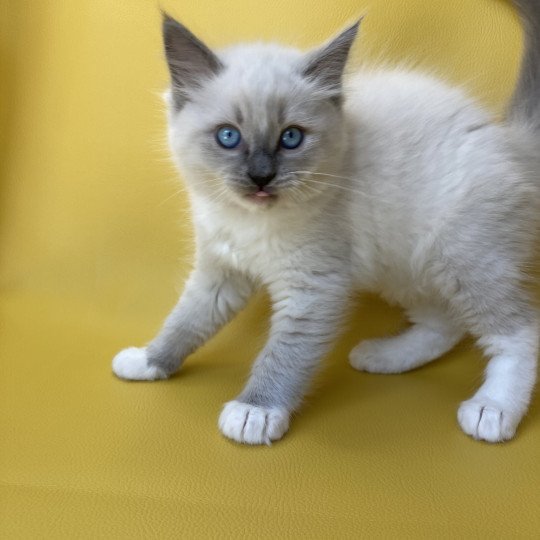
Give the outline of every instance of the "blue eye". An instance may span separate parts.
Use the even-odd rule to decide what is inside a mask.
[[[241,135],[239,130],[234,127],[230,126],[222,126],[216,133],[216,139],[219,144],[223,147],[227,149],[233,149],[240,143],[241,139]]]
[[[280,139],[280,145],[287,149],[294,149],[298,147],[301,143],[304,137],[303,131],[296,127],[287,127],[282,133]]]

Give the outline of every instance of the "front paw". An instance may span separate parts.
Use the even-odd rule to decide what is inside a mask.
[[[244,403],[235,400],[230,402],[226,403],[219,418],[218,424],[221,431],[225,436],[240,443],[253,444],[265,444],[270,445],[271,441],[278,440],[285,434],[288,429],[289,423],[289,413],[283,409],[271,407],[262,407]]]
[[[163,379],[167,378],[167,374],[164,370],[157,366],[148,365],[148,358],[145,348],[130,347],[119,352],[114,358],[112,364],[112,369],[116,376],[123,379],[134,380],[150,380]]]

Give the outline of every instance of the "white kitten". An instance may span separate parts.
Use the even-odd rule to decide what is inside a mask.
[[[499,124],[461,91],[432,78],[399,70],[359,73],[347,89],[342,89],[342,74],[358,25],[350,27],[329,43],[307,54],[275,45],[244,45],[214,53],[174,19],[164,15],[163,28],[166,54],[172,80],[169,102],[169,137],[173,155],[190,191],[197,241],[196,266],[179,301],[156,338],[146,348],[121,351],[112,362],[115,374],[126,379],[160,379],[174,373],[186,358],[242,308],[256,287],[267,286],[273,302],[272,326],[268,342],[255,362],[250,380],[239,396],[224,407],[218,424],[224,435],[242,443],[260,444],[281,438],[288,428],[289,415],[299,404],[313,374],[339,332],[351,289],[373,290],[404,307],[413,325],[401,335],[361,343],[349,355],[353,368],[380,373],[399,373],[428,363],[451,349],[468,331],[490,357],[485,381],[476,394],[460,406],[457,417],[463,430],[475,438],[494,442],[511,438],[528,407],[536,375],[538,336],[536,312],[523,281],[531,260],[539,216],[540,44],[540,5],[532,0],[515,1],[530,30],[521,76],[505,123]]]

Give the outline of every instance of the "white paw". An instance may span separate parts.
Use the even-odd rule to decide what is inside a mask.
[[[352,367],[357,370],[373,373],[398,373],[404,370],[399,367],[394,356],[388,356],[396,353],[394,349],[390,351],[385,339],[365,340],[355,347],[349,354],[349,362]]]
[[[511,412],[496,402],[488,399],[477,398],[473,398],[462,403],[458,410],[458,421],[463,431],[467,434],[478,440],[482,440],[490,442],[499,442],[513,438],[520,420],[521,420],[521,415]]]
[[[112,364],[113,372],[120,378],[132,380],[150,380],[163,379],[167,377],[166,373],[157,366],[148,366],[147,360],[146,349],[142,348],[130,347],[119,352],[114,358]]]
[[[218,421],[219,428],[224,435],[229,438],[241,443],[254,444],[265,444],[269,445],[272,441],[280,439],[288,430],[289,422],[289,414],[285,410],[277,408],[269,408],[256,406],[240,402],[235,400],[225,404]]]

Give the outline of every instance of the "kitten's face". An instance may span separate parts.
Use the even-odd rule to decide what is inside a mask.
[[[341,72],[353,35],[339,58],[340,65],[336,71],[335,56],[330,58],[326,46],[322,61],[334,61],[329,65],[320,65],[322,60],[315,55],[307,56],[298,51],[271,45],[238,46],[215,55],[197,40],[198,64],[203,73],[173,71],[178,67],[182,70],[186,67],[185,58],[178,59],[178,48],[172,49],[170,35],[167,53],[174,86],[170,95],[169,134],[173,154],[191,189],[208,197],[254,210],[301,204],[325,191],[331,178],[340,162],[346,143],[340,102]],[[175,37],[185,49],[184,28],[169,22]],[[194,37],[188,33],[188,45],[193,46]],[[328,72],[317,75],[317,71],[326,68]],[[193,50],[188,58],[193,61]]]

